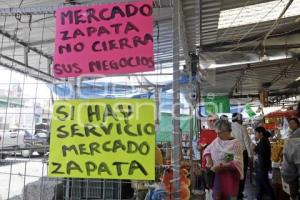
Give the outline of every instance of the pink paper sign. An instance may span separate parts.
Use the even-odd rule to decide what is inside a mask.
[[[77,77],[81,75],[91,75],[100,74],[107,75],[139,72],[154,71],[153,46],[153,33],[152,27],[153,19],[152,15],[153,11],[152,4],[152,0],[146,0],[142,2],[133,2],[103,5],[89,6],[82,6],[66,8],[61,8],[56,11],[56,30],[55,47],[53,71],[55,77]]]

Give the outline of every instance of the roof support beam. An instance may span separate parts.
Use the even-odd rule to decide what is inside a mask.
[[[286,58],[288,59],[283,59],[270,61],[253,63],[248,63],[240,65],[233,66],[229,66],[218,69],[218,67],[216,73],[217,75],[241,71],[242,69],[249,68],[249,64],[251,68],[251,69],[264,68],[266,68],[272,65],[278,65],[283,64],[285,65],[290,64],[294,64],[299,63],[299,60],[296,58]],[[211,70],[215,70],[217,69],[213,69]],[[241,67],[245,66],[244,67],[244,68]]]
[[[0,66],[10,69],[11,69],[15,71],[19,72],[23,74],[27,74],[32,77],[45,82],[48,83],[52,83],[52,81],[47,78],[43,78],[42,76],[38,76],[33,74],[29,74],[27,70],[24,70],[14,67],[11,65],[5,64],[7,63],[0,62]]]
[[[231,42],[233,41],[228,42],[224,41],[222,42],[212,43],[208,45],[202,46],[203,51],[208,51],[212,52],[221,51],[253,51],[253,50],[258,48],[262,48],[261,42],[256,36],[254,37],[245,38],[238,46],[236,41]],[[292,31],[283,35],[284,36],[269,36],[266,42],[265,41],[265,46],[266,50],[271,49],[282,49],[295,48],[299,48],[299,44],[300,45],[298,40],[300,31],[299,29]]]
[[[231,97],[236,89],[238,89],[238,86],[242,83],[243,79],[244,75],[245,77],[246,72],[250,67],[250,65],[248,65],[247,68],[243,69],[240,75],[236,81],[234,85],[231,89],[229,93],[229,97]]]
[[[297,89],[293,89],[295,90],[288,90],[285,92],[281,92],[277,91],[276,93],[276,91],[270,92],[268,96],[271,97],[285,96],[287,97],[297,95],[299,95],[299,90]],[[231,96],[232,99],[241,98],[259,98],[259,94],[247,94],[245,95],[235,95]]]
[[[56,79],[49,74],[33,67],[25,64],[24,63],[14,59],[8,56],[1,54],[0,53],[0,57],[10,61],[18,65],[20,65],[24,67],[25,67],[25,69],[31,70],[36,72],[40,75],[42,75],[48,78],[48,82],[51,82],[52,79]],[[28,71],[26,70],[22,70],[22,73],[28,74]],[[8,67],[9,65],[3,63],[0,65],[5,64],[2,66]],[[30,76],[37,78],[35,75],[31,75],[30,73]],[[18,68],[12,67],[9,68],[17,69]],[[18,71],[20,70],[15,70]]]
[[[47,40],[40,40],[28,43],[27,43],[29,47],[32,47],[43,44],[44,45],[54,43],[55,40],[53,39],[49,39]],[[11,46],[4,46],[6,47],[2,47],[2,52],[4,51],[11,50]],[[15,48],[16,49],[22,48],[24,45],[20,46],[21,45],[16,45]],[[51,55],[45,53],[46,55],[51,56]]]
[[[275,45],[275,44],[273,45],[269,45],[265,46],[265,49],[268,50],[282,50],[287,49],[285,50],[296,48],[300,48],[300,44],[279,44]],[[205,51],[214,52],[223,52],[230,51],[235,47],[222,47],[218,48],[213,48],[205,49]],[[238,51],[253,51],[258,47],[254,45],[250,45],[248,46],[242,46],[235,50]]]
[[[270,87],[272,87],[272,85],[282,78],[287,72],[287,71],[293,67],[294,67],[295,64],[293,63],[289,65],[282,70],[274,79],[270,81],[271,85]]]
[[[28,65],[28,54],[29,50],[28,52],[28,47],[24,47],[24,64],[27,65]]]
[[[10,35],[9,33],[1,29],[0,30],[0,34],[10,39],[23,46],[28,48],[28,50],[32,51],[49,59],[53,59],[54,58],[50,55],[45,53],[37,48],[30,46],[30,44],[29,43],[22,40],[23,39],[18,38],[15,36]]]

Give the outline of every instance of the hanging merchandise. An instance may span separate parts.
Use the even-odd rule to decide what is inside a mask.
[[[189,173],[187,169],[183,167],[181,167],[180,172],[180,199],[182,200],[186,200],[190,199],[191,196],[189,186],[190,188],[191,181],[189,177],[188,178]],[[173,177],[173,169],[166,169],[166,170],[162,178],[162,183],[168,195],[167,200],[172,200],[171,195],[174,191],[173,190],[173,185],[172,181]]]
[[[246,104],[245,106],[245,110],[249,117],[249,118],[253,118],[256,114],[252,109],[250,104]]]

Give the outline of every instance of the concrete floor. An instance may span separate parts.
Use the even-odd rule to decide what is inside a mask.
[[[253,174],[252,183],[250,183],[250,179],[249,176],[247,178],[244,192],[245,196],[245,200],[252,200],[256,199],[257,189],[255,184],[255,178]],[[289,196],[282,190],[282,186],[277,184],[277,185],[272,184],[276,198],[278,199],[276,200],[289,200]],[[265,199],[270,199],[266,197],[265,197]],[[270,181],[272,182],[271,179]]]
[[[252,179],[252,183],[250,180],[249,175],[247,178],[244,192],[245,196],[244,200],[255,200],[256,198],[257,193],[257,189],[255,183],[255,178],[253,174]],[[273,185],[274,191],[277,198],[277,200],[289,200],[289,196],[285,193],[282,190],[281,185]],[[195,195],[193,193],[191,199],[196,200],[205,200],[205,197],[202,196],[198,194],[199,195]],[[270,198],[266,197],[265,197],[266,200]]]
[[[244,193],[246,198],[244,199],[250,200],[254,200],[256,197],[256,193],[257,195],[255,184],[253,179],[253,183],[250,183],[249,179],[249,177],[247,181],[246,179],[246,183]]]

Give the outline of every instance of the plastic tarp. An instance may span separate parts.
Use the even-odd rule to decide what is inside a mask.
[[[228,113],[242,113],[244,110],[244,106],[240,105],[231,105],[230,108],[230,112]],[[199,110],[197,111],[200,113],[198,113],[200,117],[206,117],[207,115],[206,111],[204,106],[200,106]]]
[[[128,84],[128,85],[120,83],[116,83],[96,81],[86,81],[81,83],[76,92],[76,96],[74,89],[72,85],[67,83],[62,83],[50,85],[47,86],[53,91],[51,92],[55,93],[59,98],[66,99],[71,99],[75,98],[86,99],[109,98],[150,98],[155,99],[155,83],[152,89],[144,89],[140,87],[136,87],[133,85]],[[172,83],[166,81],[164,86],[162,88],[160,94],[160,109],[159,107],[160,112],[171,112],[173,103],[172,102],[173,96],[171,88],[172,88]],[[188,113],[188,104],[183,94],[180,95],[181,101],[181,113]],[[181,81],[186,81],[185,79]]]
[[[172,139],[172,134],[173,126],[172,122],[173,118],[171,113],[161,113],[160,116],[160,120],[159,131],[160,132],[156,133],[156,141],[159,142],[170,142]],[[180,120],[180,126],[182,134],[189,134],[190,130],[190,123],[191,117],[187,115],[181,115]],[[195,121],[193,117],[193,126],[195,125]]]

